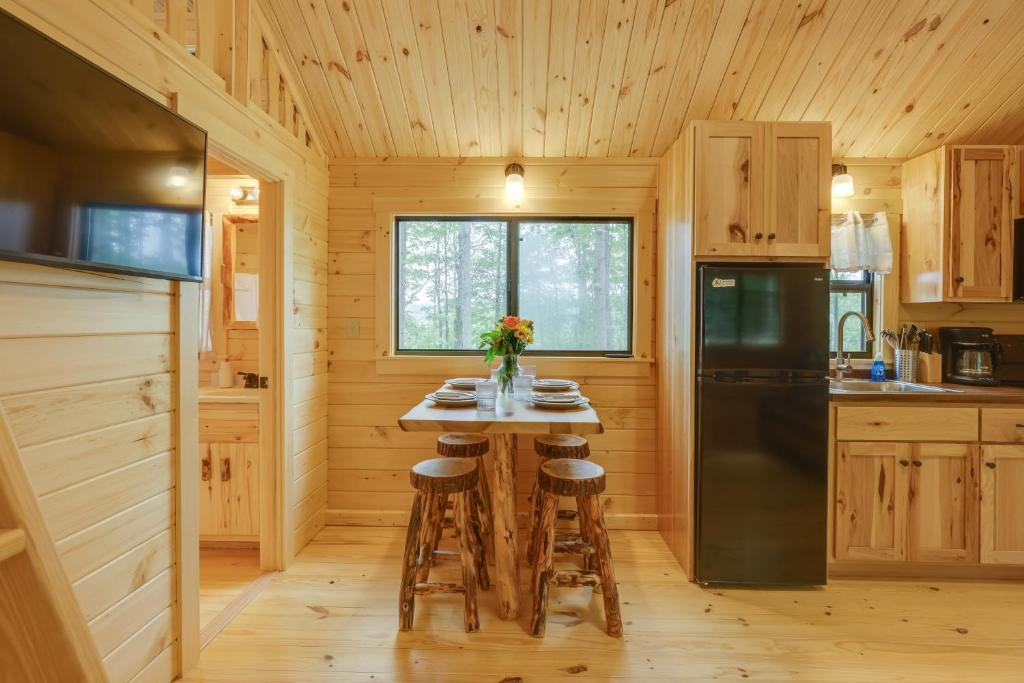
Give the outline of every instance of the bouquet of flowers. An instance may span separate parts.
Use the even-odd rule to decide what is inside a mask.
[[[503,363],[498,372],[498,380],[501,391],[506,392],[512,381],[512,377],[518,374],[519,369],[518,358],[525,351],[526,346],[534,342],[533,321],[509,315],[501,319],[493,329],[481,334],[479,348],[486,349],[485,363],[489,364],[498,356],[503,357]]]

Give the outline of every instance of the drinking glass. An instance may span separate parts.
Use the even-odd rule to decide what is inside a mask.
[[[520,375],[528,376],[532,379],[536,377],[536,365],[526,365],[520,364]]]
[[[476,383],[477,403],[477,408],[479,411],[492,412],[496,411],[496,400],[498,388],[497,382],[493,380],[490,380]]]
[[[513,377],[512,382],[513,394],[516,400],[521,402],[527,400],[532,392],[533,376],[527,375],[520,375]]]

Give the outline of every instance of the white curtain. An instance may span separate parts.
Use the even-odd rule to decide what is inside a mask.
[[[199,332],[200,336],[199,343],[200,353],[213,351],[212,328],[212,264],[213,242],[212,216],[208,214],[208,219],[204,228],[203,279],[200,289],[200,319]]]
[[[831,250],[832,268],[839,272],[850,272],[864,270],[880,274],[888,274],[892,272],[893,258],[893,248],[887,218],[884,212],[862,215],[854,210],[840,214],[831,214]]]

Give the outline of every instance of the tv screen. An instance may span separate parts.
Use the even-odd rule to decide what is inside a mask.
[[[202,280],[203,220],[206,167],[206,133],[176,114],[0,10],[0,82],[0,258],[171,279]]]

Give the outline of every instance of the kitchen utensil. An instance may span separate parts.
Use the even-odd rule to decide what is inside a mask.
[[[921,331],[919,338],[919,350],[923,353],[929,354],[933,352],[934,339],[932,334],[927,331]]]
[[[533,383],[533,389],[537,391],[568,391],[578,389],[578,384],[574,381],[562,379],[536,379]]]
[[[565,394],[533,393],[530,398],[537,402],[564,403],[570,403],[575,401],[579,398],[578,395],[572,394]]]

